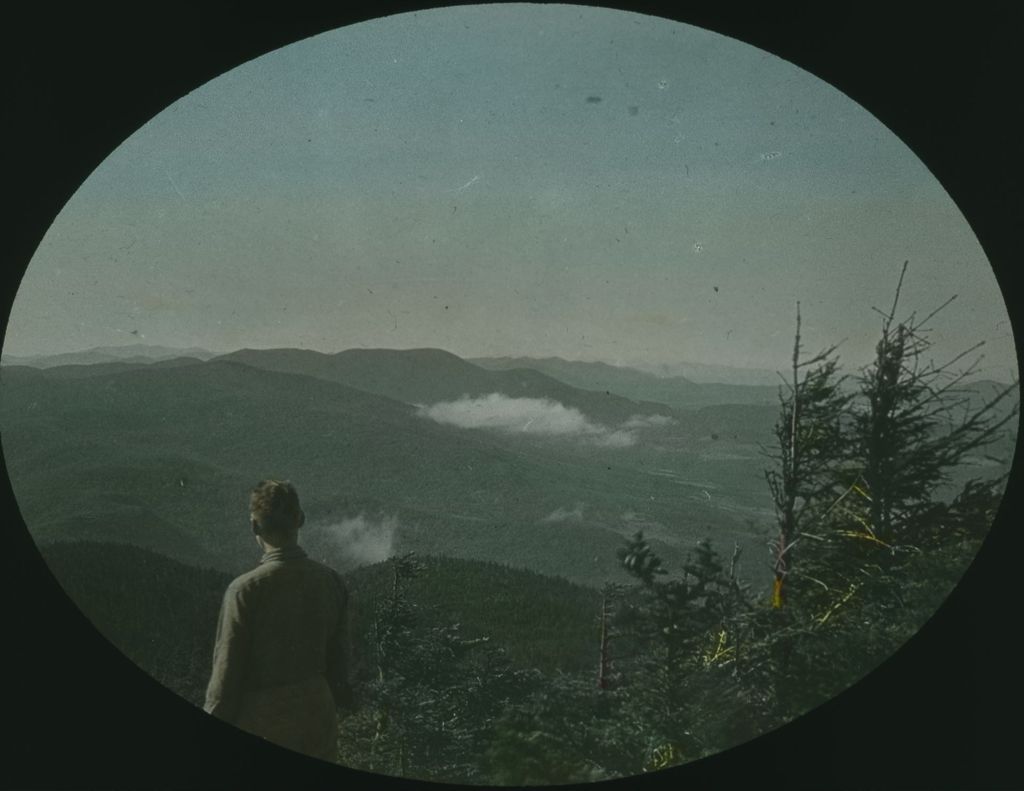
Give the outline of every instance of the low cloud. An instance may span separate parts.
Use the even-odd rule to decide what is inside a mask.
[[[622,424],[622,429],[631,429],[658,428],[676,424],[678,421],[671,417],[663,415],[638,415],[632,416]]]
[[[577,503],[575,507],[571,510],[565,508],[559,507],[539,521],[545,523],[562,523],[566,522],[573,523],[580,523],[583,519],[583,503]]]
[[[635,444],[637,436],[630,431],[611,428],[592,422],[579,410],[549,399],[508,397],[498,392],[479,397],[464,397],[455,401],[441,402],[417,409],[419,415],[439,423],[471,429],[488,429],[511,433],[584,438],[606,447],[623,447]]]
[[[350,567],[373,564],[385,560],[393,555],[394,545],[399,523],[397,517],[387,516],[377,519],[360,514],[353,518],[344,519],[340,522],[310,526],[303,529],[302,542],[311,556],[319,558],[331,565]]]
[[[610,431],[594,437],[594,443],[603,447],[628,447],[637,443],[637,435],[631,431],[621,430],[614,431]]]

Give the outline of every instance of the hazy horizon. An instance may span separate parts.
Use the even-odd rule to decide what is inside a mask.
[[[910,260],[901,304],[922,315],[957,293],[960,297],[932,322],[935,358],[943,361],[984,340],[982,374],[1003,380],[1016,376],[1016,355],[1005,306],[985,254],[954,202],[913,153],[863,108],[811,74],[762,50],[696,27],[630,12],[579,6],[506,4],[456,7],[395,15],[314,36],[249,62],[196,89],[147,123],[107,158],[66,205],[36,251],[15,300],[2,352],[17,357],[64,353],[70,337],[83,349],[136,342],[180,348],[306,348],[329,353],[349,348],[442,348],[464,358],[522,356],[649,366],[691,364],[760,370],[786,369],[791,352],[797,300],[802,306],[804,346],[809,352],[842,341],[841,356],[851,369],[870,361],[880,322],[872,308],[890,305],[902,262]]]
[[[776,369],[735,366],[689,360],[682,360],[669,363],[646,363],[642,361],[609,361],[596,358],[572,359],[554,355],[522,355],[508,354],[475,357],[456,355],[466,361],[512,359],[537,360],[556,360],[568,363],[601,364],[633,370],[663,378],[683,377],[699,384],[723,384],[757,386],[778,385],[783,381],[777,377],[788,374],[782,367]],[[438,351],[454,354],[451,350],[435,347],[352,347],[328,350],[303,347],[272,346],[266,347],[245,347],[217,350],[202,347],[180,348],[137,342],[121,345],[101,346],[70,350],[42,355],[14,355],[4,352],[0,357],[5,360],[30,360],[108,352],[113,350],[160,349],[170,352],[182,352],[185,357],[190,350],[207,354],[213,359],[242,351],[266,351],[271,350],[310,351],[326,355],[332,355],[354,350],[371,351]],[[1011,375],[1001,377],[999,373],[982,368],[964,377],[966,382],[992,381],[1001,384],[1010,384],[1015,378]],[[869,365],[871,360],[852,365],[845,369],[849,373]],[[150,355],[154,361],[165,358]],[[132,355],[124,354],[126,360]]]
[[[426,346],[395,347],[391,346],[363,346],[331,348],[320,348],[309,346],[244,346],[216,349],[205,346],[175,347],[164,344],[137,341],[121,344],[107,344],[76,348],[69,348],[34,354],[16,354],[3,350],[3,357],[29,359],[84,354],[109,350],[162,349],[184,352],[194,350],[220,356],[243,350],[286,350],[309,351],[330,355],[353,350],[379,350],[402,351],[437,350],[453,354],[467,360],[478,359],[522,358],[537,359],[559,359],[568,362],[601,363],[624,367],[631,367],[627,362],[614,362],[594,356],[578,358],[570,358],[554,354],[547,355],[541,354],[529,355],[513,353],[482,355],[462,355],[444,347]],[[772,370],[746,366],[728,366],[723,364],[697,360],[680,359],[660,364],[665,366],[680,365],[715,368],[734,368],[741,371],[768,371]],[[642,360],[636,363],[645,364]]]

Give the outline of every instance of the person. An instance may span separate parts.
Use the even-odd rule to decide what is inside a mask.
[[[324,760],[337,760],[338,708],[349,705],[348,673],[350,661],[348,592],[336,571],[309,558],[298,544],[298,532],[305,519],[295,487],[289,481],[263,480],[250,492],[250,527],[263,554],[258,567],[234,579],[225,593],[218,620],[211,678],[207,688],[204,709],[217,718],[290,749]]]

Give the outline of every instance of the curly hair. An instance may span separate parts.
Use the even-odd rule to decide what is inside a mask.
[[[257,522],[260,532],[275,534],[288,533],[302,523],[304,516],[295,487],[289,481],[263,480],[254,487],[250,495],[250,511],[253,519]]]

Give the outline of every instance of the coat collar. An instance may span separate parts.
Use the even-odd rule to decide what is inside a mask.
[[[273,549],[264,553],[260,561],[260,565],[272,562],[281,562],[306,558],[307,554],[298,545]]]

